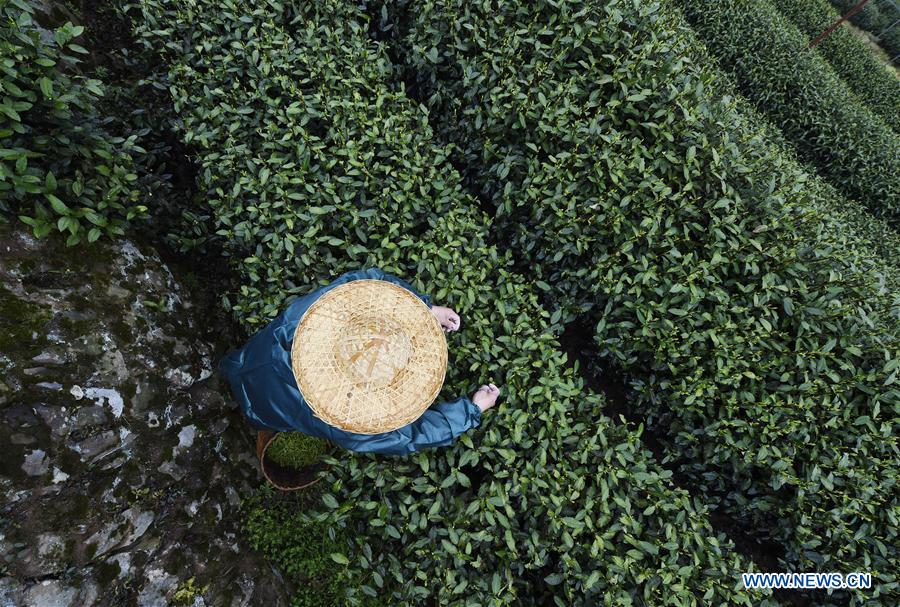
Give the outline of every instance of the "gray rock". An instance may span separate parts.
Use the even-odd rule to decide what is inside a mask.
[[[173,478],[174,480],[179,481],[185,478],[186,471],[173,460],[167,460],[156,469],[161,473],[165,474]]]
[[[197,432],[196,426],[192,424],[182,428],[178,434],[179,443],[175,447],[175,452],[181,452],[191,447],[194,443]]]
[[[9,577],[0,578],[0,607],[17,607],[24,603],[23,590],[22,584],[16,579]]]
[[[76,429],[80,429],[98,426],[107,423],[108,419],[105,409],[101,406],[89,406],[78,409],[74,415],[73,426]]]
[[[65,359],[64,356],[56,352],[46,351],[32,358],[31,361],[40,365],[60,365],[65,363]]]
[[[50,462],[43,450],[37,449],[32,451],[26,456],[21,468],[28,476],[38,476],[46,474],[49,469]]]
[[[98,584],[91,580],[87,580],[82,583],[81,589],[78,595],[76,603],[78,605],[94,605],[99,601],[101,594]]]
[[[62,389],[62,385],[56,382],[40,382],[36,384],[36,387],[43,389],[54,391],[58,391]]]
[[[103,464],[101,468],[103,470],[109,470],[121,467],[128,459],[124,456],[120,456],[113,459],[107,463]]]
[[[229,607],[250,607],[254,593],[255,585],[252,579],[246,575],[241,575],[238,581],[238,586],[241,592],[240,596],[234,596]]]
[[[65,586],[59,580],[46,580],[36,584],[28,589],[25,594],[25,604],[31,607],[74,607],[76,598],[78,594],[77,589]]]
[[[182,369],[170,369],[165,376],[170,383],[177,388],[186,388],[191,386],[195,379],[188,373]]]
[[[30,577],[44,577],[61,571],[67,567],[64,556],[65,548],[65,540],[62,534],[52,533],[44,533],[37,536],[36,545],[30,546],[20,554],[20,567]]]
[[[178,581],[177,577],[168,573],[161,569],[152,569],[147,571],[146,578],[147,582],[141,591],[138,597],[138,603],[139,607],[167,607],[168,603],[166,599],[167,592],[174,591]]]
[[[122,396],[116,389],[95,387],[89,387],[84,390],[84,395],[98,403],[102,403],[108,405],[114,417],[121,417],[124,410],[124,401]]]
[[[136,508],[132,508],[128,514],[132,528],[124,544],[131,544],[141,537],[148,530],[156,515],[152,512],[146,511],[142,512]]]
[[[119,568],[118,578],[129,578],[132,574],[131,565],[131,554],[127,552],[115,554],[108,558],[106,562],[109,564],[115,563]]]
[[[145,412],[150,408],[150,414],[157,415],[157,412],[152,410],[154,403],[161,393],[158,387],[151,381],[137,383],[135,387],[135,392],[134,396],[131,400],[131,413],[136,417],[143,417]]]
[[[261,485],[250,434],[225,384],[211,374],[220,355],[232,346],[215,309],[188,293],[154,252],[126,240],[68,249],[56,236],[36,240],[23,231],[0,224],[0,299],[23,310],[12,348],[0,343],[0,438],[16,474],[2,479],[0,494],[6,514],[0,518],[0,556],[5,578],[0,579],[0,604],[82,607],[117,605],[169,606],[177,590],[193,578],[193,587],[209,589],[192,598],[196,606],[288,606],[290,587],[248,545],[240,529],[239,510],[242,496]],[[214,346],[201,339],[213,317],[222,342]],[[145,305],[144,301],[164,302],[162,310]]]
[[[10,443],[18,445],[26,445],[35,443],[36,441],[35,437],[21,433],[15,433],[10,436]]]
[[[64,436],[70,431],[70,427],[67,408],[63,407],[49,406],[41,404],[34,407],[34,411],[42,418],[46,425],[50,428],[52,433],[57,436]]]
[[[151,525],[155,517],[155,513],[148,511],[141,511],[138,507],[133,507],[119,515],[117,521],[106,524],[103,528],[87,539],[87,544],[95,546],[92,550],[95,558],[105,555],[111,551],[128,546],[136,541],[144,535]]]
[[[132,296],[131,291],[120,287],[116,285],[110,285],[107,289],[106,294],[110,297],[114,299],[126,299]]]
[[[92,436],[74,445],[73,448],[81,457],[85,461],[89,461],[110,450],[119,443],[119,436],[114,430],[107,430]]]
[[[117,349],[105,351],[95,370],[95,376],[104,381],[112,380],[117,383],[121,383],[127,380],[129,376],[129,370],[124,358],[122,352]]]

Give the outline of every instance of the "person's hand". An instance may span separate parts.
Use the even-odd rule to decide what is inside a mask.
[[[492,383],[487,385],[482,385],[473,396],[472,400],[482,413],[495,406],[497,399],[500,394],[500,389]]]
[[[460,326],[460,317],[455,311],[449,308],[440,306],[432,306],[432,312],[438,320],[442,328],[447,332],[457,331]]]

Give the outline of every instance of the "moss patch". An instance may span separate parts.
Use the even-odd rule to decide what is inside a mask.
[[[196,584],[195,577],[191,577],[180,584],[176,590],[172,599],[172,604],[181,607],[186,607],[194,603],[195,598],[200,597],[208,591],[209,585],[201,587]]]
[[[25,360],[36,354],[44,342],[44,331],[46,323],[51,319],[51,313],[48,307],[23,300],[7,289],[0,287],[0,351],[7,353],[22,351]],[[32,337],[35,332],[39,335],[36,340]]]
[[[121,572],[121,567],[118,561],[113,560],[108,562],[102,562],[95,565],[95,578],[102,587],[106,587],[111,583],[116,580]]]
[[[284,432],[277,435],[265,453],[275,462],[283,466],[300,469],[318,462],[325,450],[326,442],[320,439],[297,432]]]

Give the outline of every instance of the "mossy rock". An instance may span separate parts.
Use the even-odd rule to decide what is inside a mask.
[[[0,351],[7,353],[17,352],[22,360],[26,360],[38,352],[44,341],[45,326],[52,316],[50,309],[46,306],[29,302],[20,298],[7,289],[0,287]]]
[[[266,451],[266,455],[279,465],[296,469],[302,469],[318,462],[326,450],[326,441],[298,432],[281,432],[274,438]]]

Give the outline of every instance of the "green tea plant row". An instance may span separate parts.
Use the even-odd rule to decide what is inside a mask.
[[[897,596],[897,443],[899,351],[896,275],[853,234],[842,235],[837,217],[819,217],[837,200],[789,157],[779,153],[738,110],[738,101],[711,95],[721,87],[713,72],[693,63],[696,42],[679,13],[657,2],[513,2],[447,0],[384,4],[383,30],[394,39],[442,140],[453,143],[469,184],[496,207],[495,227],[567,316],[588,310],[596,320],[597,356],[625,371],[639,398],[635,404],[668,439],[669,458],[744,525],[787,547],[786,566],[798,570],[869,568],[879,572],[880,596]]]
[[[690,60],[711,76],[710,85],[706,92],[708,96],[732,105],[730,112],[738,118],[733,131],[746,140],[753,140],[755,145],[762,146],[757,153],[757,157],[773,159],[760,173],[777,172],[794,184],[792,189],[809,207],[806,214],[813,221],[805,221],[808,230],[806,241],[829,242],[829,246],[846,250],[859,271],[877,275],[891,293],[900,292],[900,233],[885,220],[874,216],[858,201],[848,198],[817,172],[814,167],[806,165],[798,158],[796,149],[778,128],[748,100],[739,93],[737,84],[730,73],[717,68],[716,61],[691,29],[683,29]],[[675,9],[678,14],[675,18],[684,26],[683,15]]]
[[[808,39],[766,0],[679,0],[687,17],[704,42],[725,68],[733,72],[743,93],[777,125],[805,159],[847,196],[864,202],[871,212],[888,220],[896,227],[900,218],[900,135],[864,105],[821,56],[807,51]]]
[[[436,218],[453,209],[438,162],[426,163],[418,156],[425,116],[410,110],[404,97],[383,87],[376,91],[366,88],[368,82],[379,82],[390,69],[389,63],[366,46],[352,46],[345,64],[321,60],[333,54],[334,40],[325,40],[311,24],[271,27],[261,25],[290,13],[289,3],[265,2],[251,11],[246,3],[223,2],[217,28],[187,25],[210,17],[210,4],[141,2],[140,32],[152,47],[162,39],[150,24],[166,15],[186,21],[177,32],[197,38],[188,52],[174,39],[163,49],[174,57],[169,74],[174,105],[184,122],[183,139],[196,152],[201,185],[214,218],[217,237],[245,280],[241,292],[229,304],[238,319],[250,326],[273,318],[293,295],[306,292],[319,282],[351,268],[374,265],[377,260],[369,251],[427,230]]]
[[[296,5],[277,2],[147,2],[136,15],[136,29],[148,46],[162,52],[169,64],[172,93],[184,119],[184,139],[193,144],[223,246],[247,284],[232,304],[237,315],[251,327],[272,317],[292,295],[354,266],[376,265],[409,279],[420,289],[461,312],[462,328],[452,339],[446,395],[469,392],[479,383],[491,379],[503,385],[505,398],[476,431],[463,436],[455,447],[398,458],[340,454],[326,480],[321,517],[354,541],[331,555],[335,568],[344,567],[352,602],[374,596],[387,605],[418,604],[429,598],[446,605],[771,604],[767,598],[736,589],[740,572],[754,565],[734,553],[734,545],[713,531],[703,507],[671,484],[670,477],[641,445],[639,434],[603,416],[603,397],[587,392],[553,337],[560,317],[544,310],[531,283],[510,271],[511,255],[486,244],[492,227],[471,196],[464,193],[443,147],[434,145],[426,114],[391,83],[392,68],[382,47],[369,40],[367,24],[356,6],[335,0]],[[294,542],[299,559],[310,537],[296,536],[275,516],[255,528],[284,560]]]
[[[102,234],[122,234],[130,220],[146,216],[148,208],[141,203],[131,151],[141,152],[133,136],[126,139],[107,133],[103,119],[94,109],[104,90],[99,80],[78,76],[76,66],[88,51],[74,41],[82,34],[83,27],[67,23],[50,31],[43,28],[35,21],[36,5],[28,0],[0,0],[0,214],[14,214],[31,227],[38,238],[55,230],[66,234],[68,244],[97,240]]]
[[[759,174],[776,171],[793,184],[792,193],[807,205],[805,242],[828,243],[829,248],[845,250],[847,259],[851,259],[857,273],[867,273],[877,282],[883,282],[889,293],[900,293],[900,233],[885,220],[875,217],[860,203],[843,195],[813,168],[799,161],[795,147],[785,139],[783,133],[738,92],[736,84],[728,73],[712,68],[713,85],[708,91],[708,95],[734,104],[730,111],[737,117],[733,130],[759,147],[756,156],[771,159],[770,164],[761,164]],[[715,60],[709,56],[704,46],[688,31],[688,42],[692,51],[691,60],[701,66],[715,66]]]
[[[871,0],[865,6],[850,19],[853,24],[868,32],[874,36],[878,37],[878,43],[892,59],[900,54],[900,28],[894,27],[888,30],[900,16],[900,14],[887,3],[882,0]],[[842,15],[847,13],[854,6],[858,4],[858,0],[831,0],[831,4],[835,6]]]
[[[817,46],[816,50],[823,55],[839,75],[861,99],[895,131],[900,131],[900,79],[893,70],[878,59],[865,42],[844,27],[834,31]],[[841,16],[826,0],[772,0],[773,4],[811,40],[823,32]]]
[[[805,184],[811,216],[817,219],[809,234],[815,242],[824,242],[839,255],[844,251],[847,258],[853,258],[854,274],[860,276],[869,273],[865,281],[871,284],[883,283],[887,291],[894,294],[900,293],[900,234],[885,222],[876,220],[859,204],[843,196],[828,183],[814,174],[806,176]],[[770,149],[772,154],[791,159],[790,150],[773,145]],[[802,179],[803,173],[797,171],[796,176]]]

